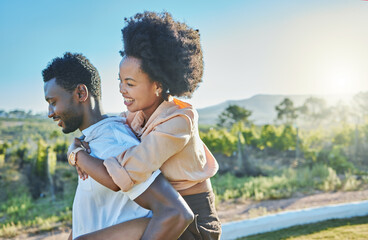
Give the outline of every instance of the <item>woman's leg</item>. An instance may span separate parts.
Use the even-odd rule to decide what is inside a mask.
[[[195,219],[178,240],[219,240],[221,235],[221,223],[218,217],[215,207],[215,198],[212,189],[210,192],[206,192],[197,194],[189,195],[183,197],[186,201],[192,210],[195,215]]]
[[[151,218],[139,218],[133,220],[114,225],[91,233],[80,236],[75,239],[82,240],[99,240],[103,239],[106,240],[124,239],[131,240],[139,240],[143,234]]]

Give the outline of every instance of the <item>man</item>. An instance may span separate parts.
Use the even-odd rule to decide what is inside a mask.
[[[73,204],[73,218],[72,231],[68,239],[100,239],[108,233],[109,239],[160,239],[177,239],[180,235],[193,220],[194,216],[190,209],[182,198],[172,187],[161,174],[159,170],[153,173],[147,181],[134,187],[131,191],[123,193],[112,180],[108,174],[101,160],[87,162],[72,162],[72,164],[83,168],[90,177],[85,180],[79,180]],[[45,98],[49,105],[49,112],[48,117],[54,119],[66,134],[78,129],[82,132],[91,149],[91,155],[101,159],[105,159],[112,156],[116,156],[128,148],[138,143],[133,134],[122,122],[125,119],[118,117],[109,117],[102,115],[100,104],[101,92],[99,75],[97,69],[81,54],[65,53],[62,58],[55,58],[43,71],[44,88]],[[119,236],[115,234],[114,228],[124,229],[125,236]],[[73,154],[82,154],[84,150],[79,148],[80,152],[74,150]]]

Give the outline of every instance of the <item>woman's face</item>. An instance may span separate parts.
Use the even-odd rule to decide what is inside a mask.
[[[124,57],[121,62],[119,68],[120,91],[124,99],[124,103],[127,107],[130,112],[135,112],[141,110],[143,111],[146,121],[161,103],[163,100],[160,93],[157,97],[156,92],[159,87],[157,83],[150,80],[149,76],[141,70],[141,60],[137,58],[131,57]]]

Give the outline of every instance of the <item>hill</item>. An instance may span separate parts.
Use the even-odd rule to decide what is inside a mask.
[[[252,111],[252,114],[250,118],[255,124],[262,124],[273,123],[276,118],[277,114],[275,110],[275,106],[282,102],[284,98],[289,98],[294,102],[294,106],[300,106],[304,103],[307,98],[312,97],[322,98],[325,99],[328,105],[333,105],[340,101],[347,102],[351,99],[352,95],[328,95],[324,96],[320,95],[273,95],[259,94],[247,99],[239,100],[229,100],[219,104],[212,106],[200,109],[198,109],[199,117],[199,123],[205,125],[210,124],[208,125],[216,124],[217,119],[219,115],[226,109],[226,107],[232,104],[238,105]]]

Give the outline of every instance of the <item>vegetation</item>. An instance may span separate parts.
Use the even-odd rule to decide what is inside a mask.
[[[44,119],[18,119],[6,118],[0,120],[0,131],[1,135],[0,146],[0,237],[12,237],[24,231],[31,232],[46,231],[54,228],[71,224],[71,208],[77,181],[77,177],[73,169],[66,162],[66,152],[68,144],[73,137],[78,135],[78,133],[68,136],[63,136],[53,123]]]
[[[218,126],[223,127],[227,127],[231,128],[234,124],[240,122],[247,123],[251,122],[248,119],[252,112],[248,110],[243,108],[236,105],[229,105],[220,115],[219,117]]]
[[[332,220],[299,226],[296,226],[272,232],[250,236],[249,237],[238,239],[241,240],[256,240],[260,239],[265,240],[278,240],[282,239],[295,240],[323,239],[345,240],[346,239],[365,239],[368,235],[368,216],[363,217],[358,217],[347,219],[340,219]]]
[[[62,226],[70,226],[71,222],[71,208],[75,189],[77,182],[76,174],[72,174],[71,169],[66,163],[59,163],[55,171],[58,178],[59,189],[55,198],[47,191],[43,192],[40,196],[35,198],[32,194],[30,188],[30,182],[24,174],[15,170],[14,166],[8,166],[1,168],[1,182],[0,187],[1,191],[0,204],[0,237],[13,237],[23,231],[34,232],[45,231]]]
[[[235,105],[229,106],[219,117],[218,125],[201,127],[200,136],[214,154],[220,165],[219,173],[212,180],[217,202],[238,198],[258,200],[286,198],[298,193],[308,194],[317,191],[350,191],[366,188],[368,184],[368,116],[368,94],[360,93],[355,98],[357,111],[347,116],[348,108],[343,103],[329,108],[321,99],[310,98],[301,106],[295,106],[290,99],[285,99],[274,108],[278,113],[277,124],[255,125],[249,120],[252,112]],[[79,133],[64,135],[52,121],[28,113],[14,111],[10,114],[2,111],[0,117],[0,237],[12,237],[23,231],[31,232],[47,230],[57,227],[71,224],[71,208],[77,181],[76,171],[67,164],[66,151],[72,138],[81,135]],[[359,121],[351,122],[348,116],[355,116]]]

